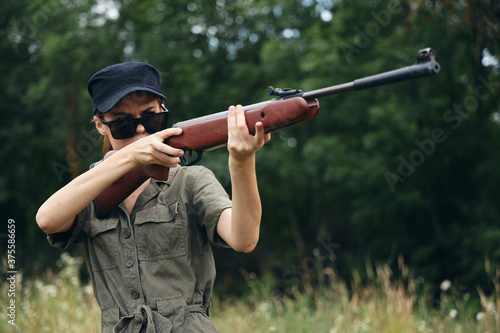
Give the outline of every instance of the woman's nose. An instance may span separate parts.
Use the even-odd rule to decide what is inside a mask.
[[[139,123],[137,126],[136,131],[137,134],[141,134],[145,132],[145,127],[141,124],[143,123]]]

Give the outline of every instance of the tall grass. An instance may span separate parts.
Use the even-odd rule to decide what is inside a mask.
[[[0,332],[49,332],[53,333],[62,332],[89,333],[100,332],[100,311],[94,296],[91,285],[81,286],[78,272],[83,260],[79,258],[75,258],[64,253],[58,262],[61,271],[56,275],[49,270],[43,278],[36,278],[24,280],[22,274],[18,272],[16,276],[16,326],[9,324],[5,305],[1,309]],[[9,287],[6,283],[1,285],[0,303],[4,305],[10,302],[7,291]]]
[[[375,269],[373,282],[364,285],[357,278],[350,284],[336,280],[333,270],[325,268],[324,273],[330,277],[330,283],[328,287],[317,289],[312,292],[293,293],[287,296],[271,297],[263,295],[261,291],[266,289],[256,277],[251,275],[247,277],[250,286],[257,297],[248,297],[245,301],[216,299],[213,319],[221,333],[238,332],[324,332],[328,333],[353,332],[395,333],[422,332],[458,332],[471,333],[500,332],[500,295],[497,283],[496,293],[488,297],[484,295],[474,298],[466,294],[462,295],[452,286],[442,292],[438,301],[429,296],[417,296],[414,280],[409,279],[405,282],[393,279],[393,272],[386,266],[379,266]]]
[[[347,283],[337,279],[332,268],[324,268],[318,284],[322,287],[305,288],[305,292],[293,287],[288,293],[272,293],[272,282],[246,273],[249,294],[238,299],[214,296],[211,309],[211,317],[221,333],[230,332],[324,332],[328,333],[349,332],[382,332],[386,333],[413,332],[500,332],[500,272],[493,280],[494,290],[489,295],[478,288],[477,295],[468,295],[457,290],[447,280],[443,283],[441,296],[437,300],[416,291],[418,283],[404,272],[397,279],[387,266],[378,266],[373,270],[370,266],[367,270],[370,283],[363,283],[354,275],[353,281]],[[82,260],[63,254],[59,262],[61,270],[56,276],[49,272],[42,278],[23,280],[21,272],[17,274],[16,297],[16,326],[8,324],[6,305],[11,300],[7,295],[8,284],[2,283],[0,297],[1,309],[0,332],[100,332],[100,313],[90,285],[81,285],[77,275]]]

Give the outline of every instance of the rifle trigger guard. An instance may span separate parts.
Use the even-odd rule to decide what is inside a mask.
[[[200,161],[202,159],[203,151],[199,150],[194,151],[191,149],[184,149],[184,155],[179,159],[181,160],[180,164],[183,166],[188,166],[193,165]],[[195,155],[192,153],[196,153]]]

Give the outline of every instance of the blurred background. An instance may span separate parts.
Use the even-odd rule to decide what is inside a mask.
[[[159,69],[171,123],[228,109],[231,104],[250,104],[269,99],[266,93],[267,86],[313,90],[413,64],[419,48],[432,47],[441,66],[440,75],[377,88],[322,98],[319,116],[305,123],[279,131],[258,155],[258,176],[263,208],[260,243],[252,254],[239,254],[227,249],[215,249],[218,274],[216,285],[221,294],[245,294],[243,280],[248,272],[264,280],[277,294],[292,289],[308,289],[327,272],[333,272],[345,280],[369,278],[369,266],[382,262],[397,271],[405,264],[411,274],[432,291],[445,279],[461,290],[491,289],[491,282],[500,266],[500,74],[500,5],[497,1],[363,0],[192,1],[170,0],[3,0],[0,4],[0,176],[1,247],[6,248],[8,218],[16,221],[16,265],[28,278],[50,269],[57,272],[58,251],[50,247],[34,219],[38,207],[51,195],[102,157],[100,139],[92,123],[92,103],[86,89],[87,80],[99,69],[123,61],[147,61]],[[226,148],[206,153],[200,164],[210,167],[230,194]],[[71,256],[79,256],[83,249],[77,245],[71,249]],[[83,267],[80,278],[89,279]]]

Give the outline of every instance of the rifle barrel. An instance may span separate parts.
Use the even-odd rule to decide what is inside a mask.
[[[355,80],[353,87],[356,90],[361,90],[367,88],[404,81],[437,74],[440,70],[440,65],[435,61],[431,61],[425,63],[417,64],[367,77]]]
[[[346,92],[350,91],[354,89],[354,82],[349,82],[347,83],[339,84],[337,85],[319,89],[303,93],[302,97],[306,99],[317,98],[330,95]]]
[[[302,93],[302,97],[308,99],[317,98],[330,95],[347,92],[353,90],[360,90],[413,79],[437,74],[440,70],[440,64],[433,60],[428,62],[413,65],[358,79],[351,82]]]

